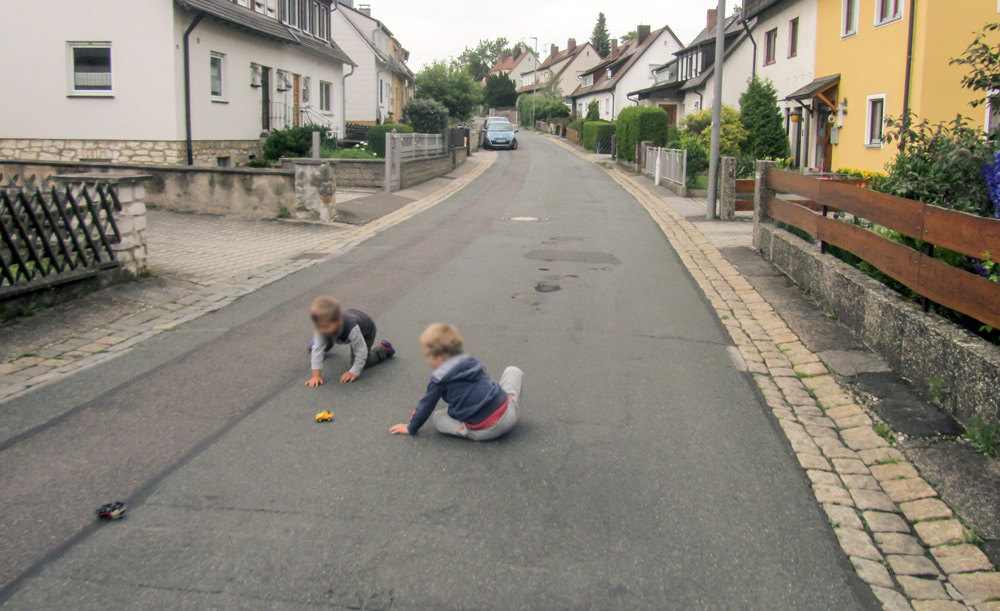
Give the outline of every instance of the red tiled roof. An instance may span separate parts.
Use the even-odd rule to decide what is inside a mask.
[[[573,98],[592,93],[613,89],[616,84],[627,72],[645,51],[663,32],[667,32],[673,37],[673,33],[668,26],[649,33],[640,45],[636,39],[630,40],[620,47],[616,56],[610,57],[582,74],[595,74],[594,83],[591,87],[585,87],[581,84],[568,97]],[[603,73],[607,68],[617,68],[610,79],[596,76],[599,72]]]
[[[572,49],[565,49],[554,54],[550,54],[539,67],[540,71],[550,67],[555,64],[567,59],[574,57],[581,52],[588,43],[581,45],[577,45]]]

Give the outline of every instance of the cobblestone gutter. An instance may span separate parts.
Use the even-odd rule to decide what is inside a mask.
[[[875,432],[872,419],[754,288],[708,239],[693,225],[626,173],[612,169],[609,175],[638,200],[662,229],[730,334],[754,380],[812,484],[812,489],[857,573],[888,610],[943,611],[970,609],[977,611],[1000,611],[1000,575],[975,543],[975,535],[966,528],[901,453]]]

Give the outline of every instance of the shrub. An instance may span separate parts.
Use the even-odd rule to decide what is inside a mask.
[[[592,100],[587,107],[587,111],[585,119],[588,121],[595,121],[600,120],[600,104],[598,100]]]
[[[739,154],[747,137],[747,132],[740,119],[740,112],[729,106],[722,106],[722,122],[720,146],[721,155],[734,157]],[[710,151],[712,110],[704,110],[700,112],[687,115],[684,119],[684,135],[690,135],[700,137],[704,151]]]
[[[375,159],[378,157],[372,152],[363,148],[349,148],[336,151],[332,151],[328,154],[324,154],[324,157],[342,159]]]
[[[312,133],[318,130],[321,134],[321,148],[334,148],[336,140],[329,136],[329,127],[317,124],[307,124],[302,126],[279,130],[273,130],[266,140],[263,146],[263,158],[272,161],[276,161],[283,157],[310,157],[312,153]]]
[[[403,116],[404,122],[412,127],[417,133],[440,134],[449,126],[449,116],[447,108],[438,101],[430,99],[413,99],[403,109]]]
[[[682,137],[679,143],[679,147],[687,151],[687,169],[688,181],[692,182],[694,177],[709,169],[709,150],[704,146],[701,138],[693,135],[687,135]]]
[[[414,131],[410,126],[401,124],[383,124],[371,127],[368,135],[369,139],[368,143],[368,147],[370,151],[379,157],[385,158],[385,134],[394,130],[398,133],[411,133]]]
[[[664,146],[667,142],[669,122],[669,117],[664,109],[645,106],[630,106],[621,111],[617,119],[617,133],[618,157],[630,161],[634,161],[636,144],[643,141],[652,141],[655,146]]]
[[[575,130],[582,136],[583,128],[584,124],[590,119],[582,118],[578,118],[570,123],[568,127],[571,129]]]
[[[254,168],[270,168],[274,167],[274,162],[262,157],[258,157],[260,158],[251,159],[246,162],[245,167]]]
[[[586,149],[595,152],[602,152],[598,150],[599,142],[609,140],[616,132],[616,124],[605,121],[586,121],[583,126],[582,139],[583,144]]]

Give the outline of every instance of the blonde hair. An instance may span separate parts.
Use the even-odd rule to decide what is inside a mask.
[[[334,297],[323,296],[315,299],[310,309],[310,315],[314,323],[330,323],[334,322],[340,317],[341,309],[339,302]]]
[[[429,326],[420,337],[420,344],[426,356],[455,356],[463,353],[463,340],[454,326],[442,323],[436,323]]]

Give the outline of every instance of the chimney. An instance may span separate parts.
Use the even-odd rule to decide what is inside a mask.
[[[556,55],[559,51],[558,45],[552,44],[550,48],[550,55],[552,56]]]
[[[618,54],[618,42],[617,38],[611,38],[611,45],[610,58],[615,58]]]
[[[637,44],[641,45],[650,34],[650,25],[637,25]]]
[[[710,33],[716,26],[718,22],[718,18],[717,9],[708,9],[707,14],[707,22],[706,31]]]
[[[568,41],[567,45],[567,49],[571,51],[574,50],[576,46],[576,42],[575,38],[569,38]]]
[[[514,49],[513,54],[513,58],[516,59],[520,57],[522,53],[522,48],[520,45],[516,45]]]

